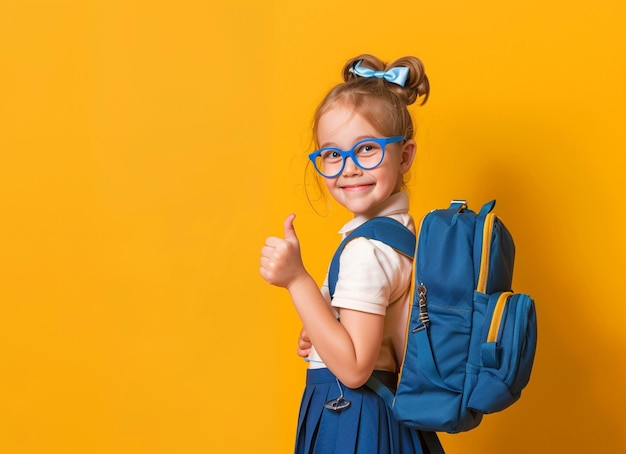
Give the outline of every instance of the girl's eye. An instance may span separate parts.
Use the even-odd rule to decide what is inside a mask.
[[[369,155],[377,153],[377,152],[380,148],[377,144],[371,143],[367,143],[369,144],[364,144],[360,146],[356,152],[360,155]]]
[[[338,152],[334,150],[326,150],[321,153],[321,156],[322,160],[327,161],[334,161],[341,160],[342,158],[341,154]]]

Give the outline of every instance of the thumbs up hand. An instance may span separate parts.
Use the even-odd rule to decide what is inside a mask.
[[[301,257],[300,246],[293,223],[296,215],[292,214],[286,218],[283,226],[284,230],[284,238],[272,237],[268,238],[261,252],[261,265],[260,272],[262,276],[268,283],[281,287],[288,288],[299,278],[308,275],[305,269]]]

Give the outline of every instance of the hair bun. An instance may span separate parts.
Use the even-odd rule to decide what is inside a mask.
[[[358,62],[362,62],[360,66],[366,67],[372,69],[376,71],[385,70],[386,64],[382,61],[376,57],[369,54],[365,54],[354,57],[348,60],[344,66],[342,75],[345,82],[357,79],[364,79],[350,71]]]
[[[345,82],[360,80],[372,80],[370,79],[361,77],[350,71],[360,60],[362,66],[378,71],[385,71],[395,67],[405,67],[409,68],[409,75],[403,87],[393,83],[389,83],[381,79],[375,79],[395,93],[408,105],[415,103],[418,98],[422,98],[420,105],[422,105],[428,100],[430,88],[428,79],[425,72],[423,63],[419,58],[411,56],[402,57],[389,64],[370,54],[363,54],[348,60],[344,66],[342,74]]]

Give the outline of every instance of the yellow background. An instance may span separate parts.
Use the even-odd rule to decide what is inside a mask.
[[[299,323],[285,292],[265,284],[258,274],[259,251],[267,235],[281,233],[283,218],[292,211],[310,272],[320,280],[346,214],[317,202],[318,216],[305,199],[305,153],[311,149],[310,124],[314,107],[338,78],[346,59],[365,51],[389,60],[411,53],[423,59],[433,86],[428,105],[417,110],[419,154],[411,181],[412,213],[417,217],[456,198],[467,198],[474,209],[491,198],[517,242],[515,289],[533,294],[539,311],[539,344],[533,376],[519,403],[502,413],[487,416],[478,430],[441,437],[449,454],[481,453],[626,452],[625,407],[625,208],[626,3],[619,1],[404,1],[272,1],[0,0],[0,453],[290,453],[305,364],[294,354]]]

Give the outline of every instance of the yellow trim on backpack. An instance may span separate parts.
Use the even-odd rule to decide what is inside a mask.
[[[487,337],[487,342],[496,342],[498,337],[500,326],[502,322],[502,316],[504,312],[505,307],[509,297],[514,294],[511,292],[503,292],[499,297],[496,303],[492,317],[490,326]]]
[[[478,281],[476,290],[479,292],[486,293],[487,279],[489,273],[490,251],[492,233],[495,217],[495,213],[488,213],[485,218],[482,243],[481,262]]]

